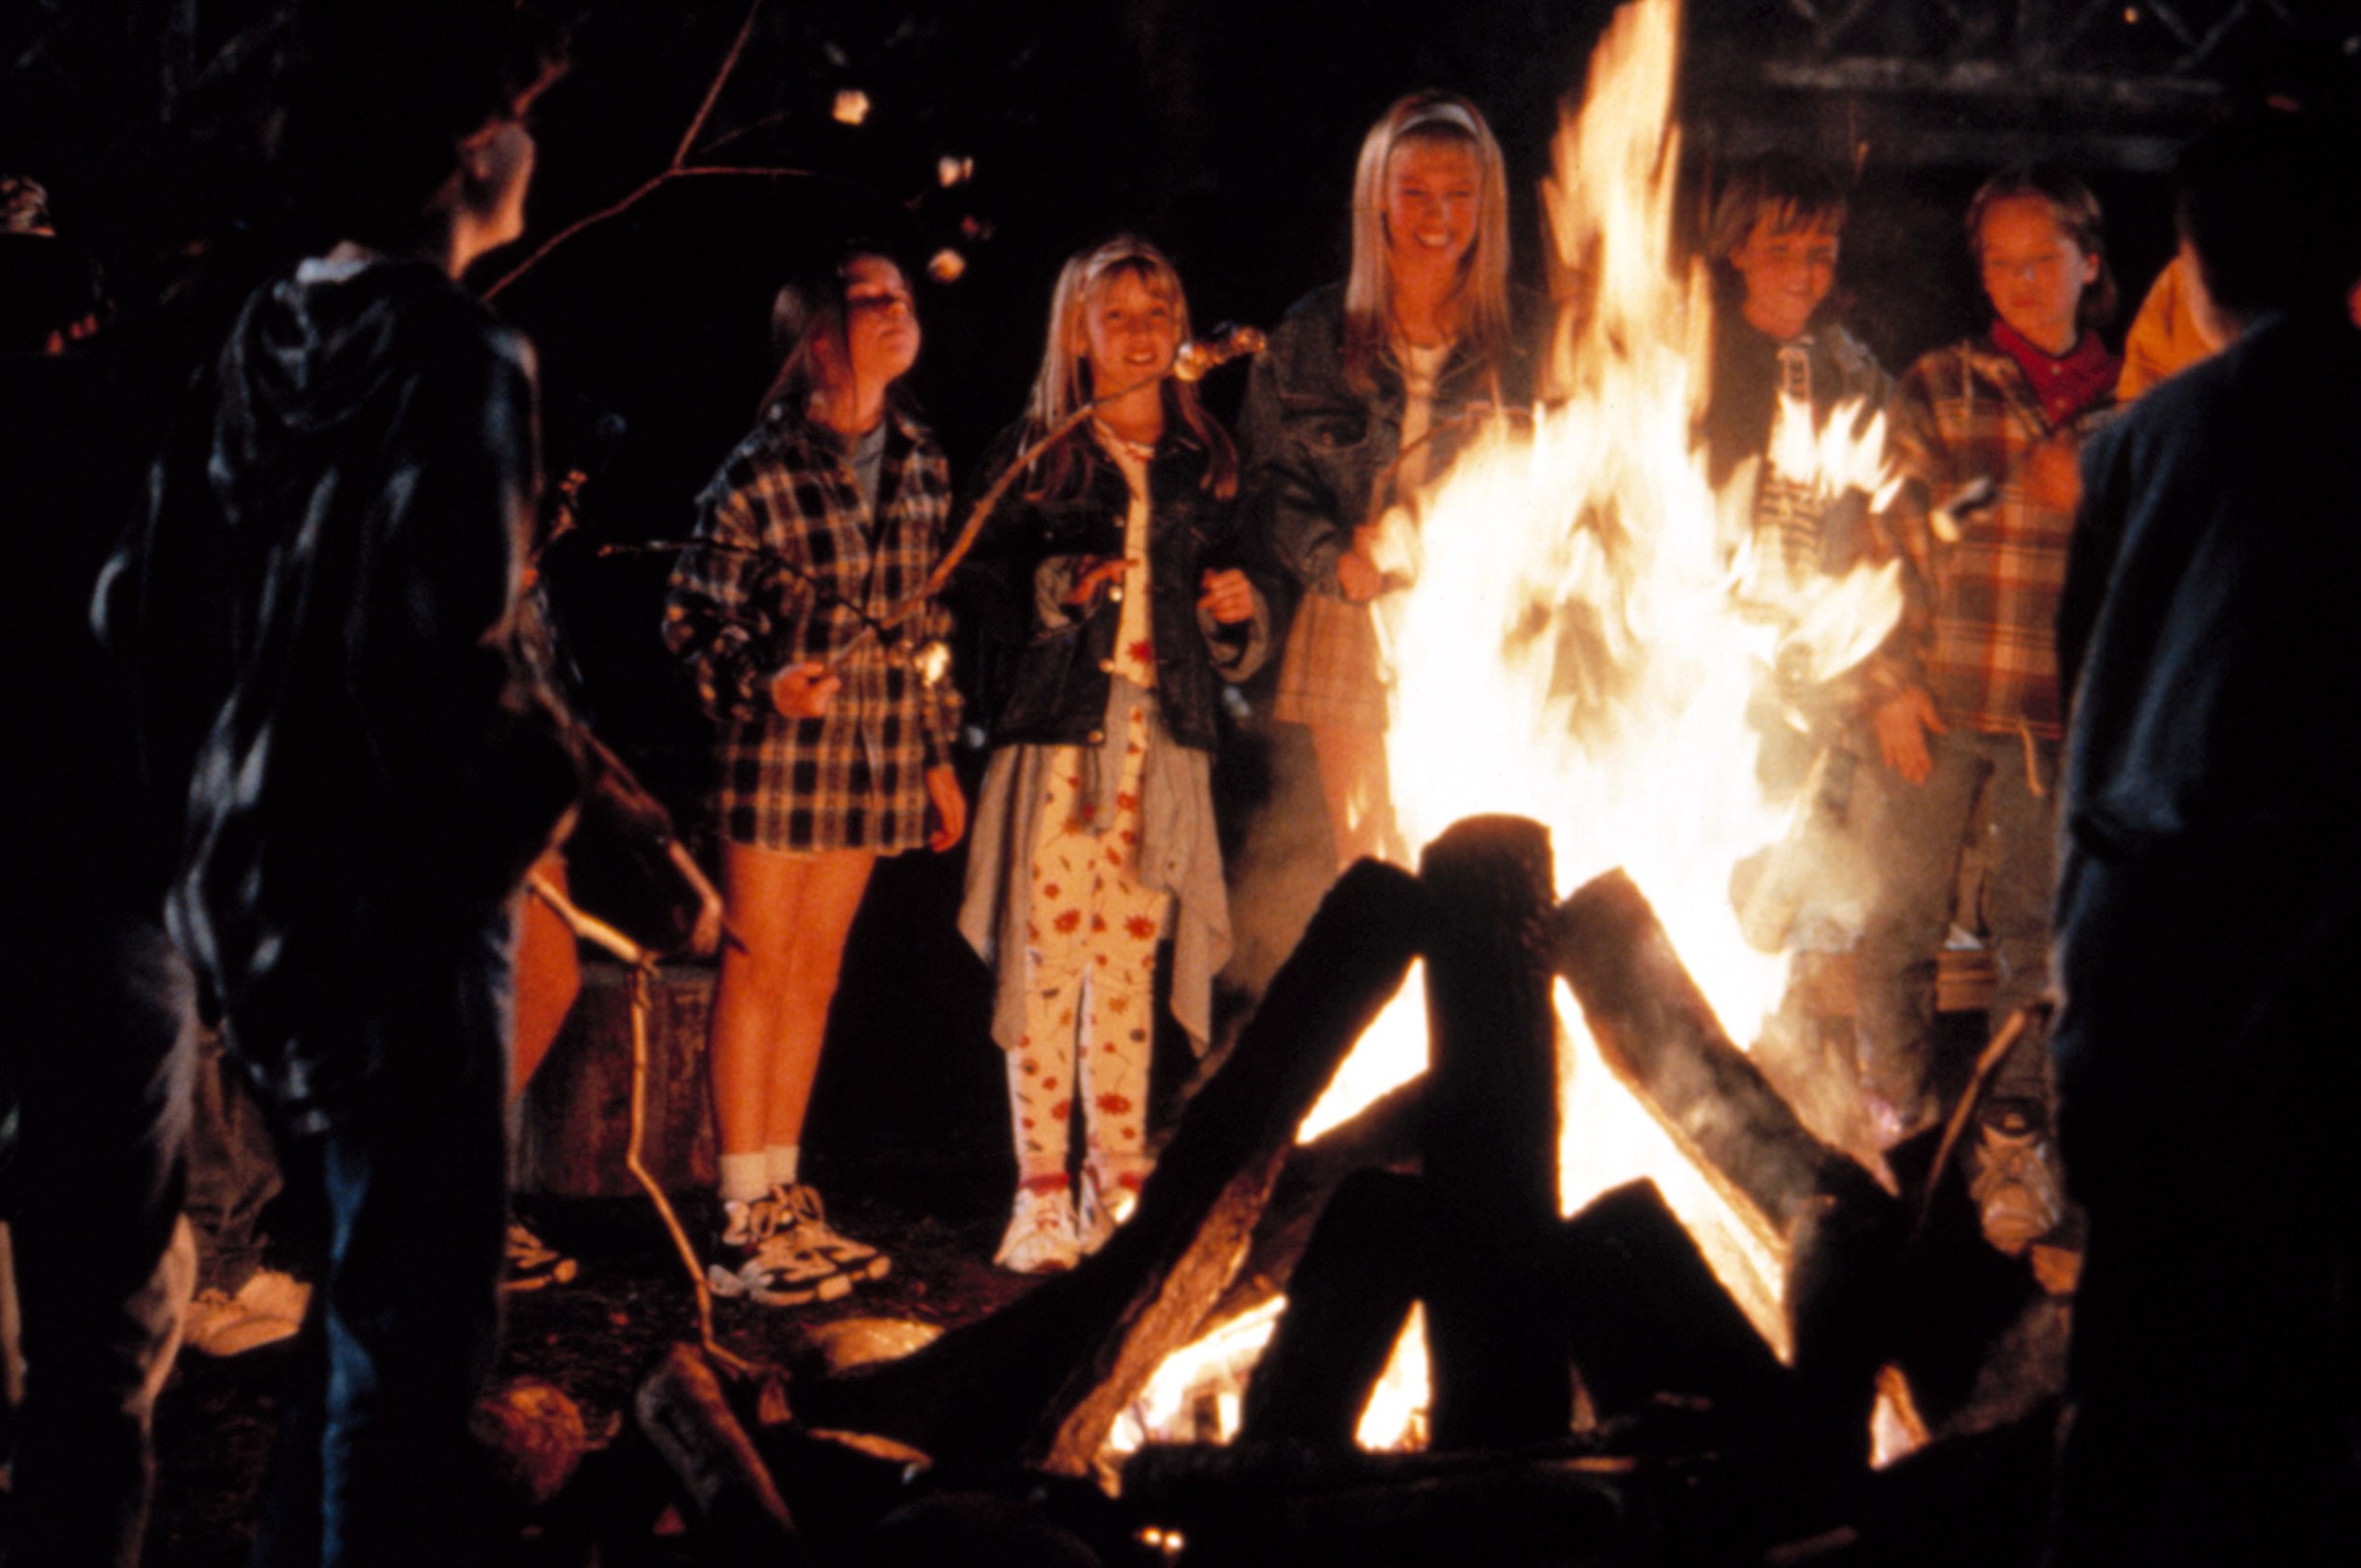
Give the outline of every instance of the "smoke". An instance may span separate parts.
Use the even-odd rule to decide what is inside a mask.
[[[1216,1037],[1224,1046],[1257,1005],[1270,981],[1292,951],[1337,874],[1334,847],[1306,728],[1265,721],[1235,734],[1224,748],[1216,785],[1222,816],[1235,830],[1226,834],[1234,949],[1217,985]]]

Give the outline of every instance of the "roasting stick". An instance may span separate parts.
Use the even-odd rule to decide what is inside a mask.
[[[1218,366],[1261,351],[1267,340],[1264,332],[1250,326],[1231,325],[1217,329],[1212,336],[1184,343],[1168,368],[1096,396],[1077,408],[1023,451],[977,503],[957,537],[914,595],[877,616],[819,587],[809,576],[785,562],[774,563],[860,619],[853,635],[824,662],[828,672],[838,671],[866,642],[895,629],[939,595],[976,541],[982,527],[1017,476],[1102,405],[1171,377],[1193,383]],[[764,553],[746,547],[694,539],[600,545],[599,556],[709,549],[753,555]],[[920,663],[921,673],[931,682],[940,675]]]
[[[1193,383],[1217,366],[1259,352],[1267,344],[1266,334],[1249,325],[1224,325],[1209,337],[1184,343],[1168,368],[1094,396],[1080,405],[1018,454],[977,503],[955,540],[916,593],[878,618],[866,618],[850,639],[826,662],[830,672],[840,668],[868,638],[894,629],[939,594],[973,546],[983,526],[1019,474],[1025,471],[1041,454],[1087,419],[1098,407],[1169,378]]]

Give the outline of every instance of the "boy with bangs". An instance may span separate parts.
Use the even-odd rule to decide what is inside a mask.
[[[1799,158],[1775,152],[1735,173],[1715,201],[1706,238],[1724,307],[1718,312],[1710,395],[1704,422],[1710,480],[1717,489],[1728,483],[1743,460],[1767,453],[1780,401],[1785,396],[1809,409],[1816,426],[1841,403],[1857,399],[1863,418],[1883,405],[1890,381],[1864,346],[1824,311],[1834,286],[1848,205],[1844,188],[1829,170]],[[1836,566],[1818,503],[1800,484],[1765,470],[1758,475],[1752,514],[1759,548],[1777,550],[1777,560],[1790,577]]]

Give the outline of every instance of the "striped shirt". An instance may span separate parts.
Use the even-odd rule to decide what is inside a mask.
[[[719,826],[727,840],[795,853],[855,847],[889,854],[921,846],[927,839],[926,769],[948,760],[958,722],[958,697],[947,679],[928,685],[916,658],[926,644],[949,635],[949,613],[934,602],[891,631],[854,642],[872,619],[882,617],[916,594],[948,542],[949,486],[946,462],[926,427],[893,410],[874,506],[865,505],[847,445],[827,430],[776,406],[731,454],[699,499],[698,547],[683,553],[671,576],[663,624],[666,645],[688,667],[703,705],[720,729]],[[830,664],[845,683],[820,718],[786,719],[771,704],[770,686],[780,671],[809,659]]]

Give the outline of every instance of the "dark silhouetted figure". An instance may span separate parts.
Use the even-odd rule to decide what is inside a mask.
[[[226,1038],[271,1107],[289,1184],[320,1212],[318,1293],[257,1552],[266,1563],[446,1564],[477,1560],[484,1544],[470,1506],[467,1414],[494,1355],[506,1218],[505,1096],[515,890],[576,792],[574,754],[516,634],[519,585],[537,487],[535,388],[528,348],[454,282],[472,259],[519,234],[534,147],[521,118],[542,64],[505,6],[342,9],[304,39],[306,76],[288,145],[325,155],[312,195],[331,244],[258,289],[200,382],[152,474],[150,513],[100,584],[100,631],[125,667],[158,777],[189,780],[180,868],[166,910],[174,936],[222,1005]]]
[[[2227,349],[2159,386],[2085,451],[2083,511],[2060,615],[2061,676],[2074,682],[2057,935],[2063,1008],[2053,1037],[2067,1179],[2090,1221],[2071,1362],[2072,1422],[2061,1464],[2055,1560],[2075,1565],[2361,1562],[2361,1469],[2355,1453],[2354,1228],[2361,1151],[2352,1123],[2361,1064],[2344,978],[2361,926],[2361,816],[2354,812],[2353,735],[2361,728],[2361,341],[2342,306],[2361,265],[2361,197],[2346,132],[2282,114],[2214,131],[2187,153],[2177,219],[2202,294],[2200,318]]]

